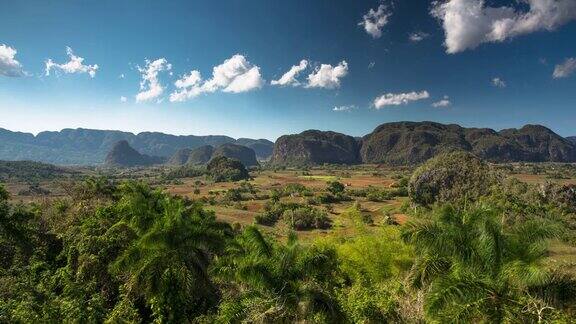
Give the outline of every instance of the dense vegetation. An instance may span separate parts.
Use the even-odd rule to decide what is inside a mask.
[[[270,195],[265,210],[255,221],[268,226],[278,223],[289,229],[289,235],[280,239],[268,234],[264,225],[241,226],[221,222],[197,200],[173,196],[160,189],[135,181],[113,183],[105,178],[90,178],[74,184],[67,196],[30,204],[12,203],[7,192],[0,186],[0,323],[73,322],[233,323],[242,322],[273,323],[299,322],[310,323],[425,323],[464,322],[487,323],[569,323],[576,315],[576,280],[573,274],[546,262],[551,240],[565,244],[576,244],[576,189],[569,185],[532,185],[506,178],[495,168],[466,153],[454,153],[433,159],[414,172],[410,180],[401,175],[391,188],[352,190],[340,181],[329,180],[323,188],[311,188],[295,183],[285,184],[269,194],[258,191],[250,181],[244,181],[218,195],[222,204],[236,204],[257,196]],[[370,215],[354,198],[364,196],[370,202],[409,195],[410,199],[405,208],[411,220],[401,226],[393,221],[375,225]],[[342,216],[352,219],[359,229],[358,235],[344,237],[328,235],[305,241],[298,239],[294,231],[324,230],[332,225],[325,207],[335,202],[350,204]],[[212,160],[206,171],[210,177],[222,181],[249,177],[240,162],[220,156]],[[286,202],[287,197],[298,197],[302,203]]]
[[[19,181],[34,182],[44,180],[48,180],[66,177],[72,177],[78,174],[78,172],[68,169],[57,167],[53,165],[29,161],[0,161],[0,181],[4,182],[15,181]]]

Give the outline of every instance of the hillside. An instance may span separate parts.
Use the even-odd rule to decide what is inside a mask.
[[[0,160],[29,160],[64,165],[90,165],[103,163],[107,154],[115,143],[121,140],[125,140],[135,149],[144,154],[153,156],[170,157],[178,150],[186,148],[191,149],[206,145],[218,146],[227,143],[236,143],[236,139],[226,136],[178,136],[155,132],[144,132],[136,135],[132,133],[112,130],[74,129],[65,129],[55,132],[42,132],[35,136],[29,133],[14,132],[0,128]],[[242,143],[248,143],[247,146],[253,145],[258,149],[259,158],[266,159],[266,146],[271,152],[273,143],[267,143],[261,140],[242,139]]]
[[[513,162],[517,161],[536,162],[576,162],[576,144],[569,139],[563,138],[544,126],[536,125],[527,125],[519,129],[506,129],[499,132],[488,128],[467,128],[452,124],[443,124],[432,122],[394,122],[380,125],[371,133],[359,139],[338,133],[313,130],[306,131],[299,134],[282,136],[276,141],[271,162],[277,165],[316,165],[325,163],[342,164],[362,163],[396,165],[412,165],[421,163],[439,154],[460,150],[474,153],[478,157],[494,162]]]
[[[138,151],[131,147],[129,143],[125,140],[121,140],[115,144],[106,156],[104,165],[111,167],[123,167],[146,166],[163,163],[164,159],[160,157],[149,156],[144,154],[139,153]]]
[[[253,166],[257,166],[258,164],[254,150],[247,147],[240,145],[227,143],[220,146],[215,149],[212,155],[212,159],[219,157],[227,157],[227,158],[239,160],[244,166],[248,167]]]
[[[366,135],[362,140],[363,144],[361,150],[362,161],[366,163],[382,163],[392,165],[415,164],[421,163],[432,157],[442,153],[458,150],[469,151],[484,159],[495,162],[512,162],[516,161],[539,162],[576,162],[576,145],[545,127],[537,125],[527,125],[519,129],[508,129],[497,132],[491,129],[465,128],[458,125],[448,125],[431,122],[399,122],[380,125],[370,134]]]
[[[52,165],[38,162],[26,161],[0,161],[0,182],[19,181],[23,181],[34,182],[46,180],[60,179],[80,174],[76,171]]]
[[[299,134],[282,136],[276,141],[272,157],[272,163],[279,165],[301,165],[331,163],[336,164],[352,164],[360,162],[359,152],[360,146],[359,142],[354,138],[344,134],[328,131],[309,130]]]
[[[410,164],[420,163],[438,154],[455,150],[461,150],[470,151],[472,146],[464,139],[463,128],[457,125],[447,125],[429,122],[400,122],[396,123],[389,123],[378,126],[372,133],[363,137],[361,152],[362,160],[367,163],[381,163],[393,165]]]
[[[180,149],[174,153],[168,160],[166,164],[174,166],[181,166],[187,163],[189,156],[193,150],[189,149]]]
[[[267,160],[271,157],[273,150],[274,146],[274,142],[264,139],[260,139],[256,140],[247,138],[240,138],[236,140],[235,144],[245,146],[254,150],[256,154],[257,160]]]
[[[180,166],[187,164],[194,165],[204,165],[208,163],[212,157],[214,149],[211,145],[206,145],[193,149],[183,149],[179,150],[168,160],[167,165]]]

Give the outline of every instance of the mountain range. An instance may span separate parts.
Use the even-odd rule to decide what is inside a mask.
[[[494,162],[514,162],[518,161],[535,162],[576,162],[576,140],[572,138],[564,138],[544,126],[536,125],[527,125],[519,129],[508,129],[497,131],[487,128],[467,128],[453,124],[443,124],[432,122],[395,122],[380,125],[371,133],[361,138],[357,138],[334,132],[306,131],[299,134],[282,136],[276,141],[271,161],[274,165],[304,165],[328,163],[365,163],[395,165],[411,165],[421,163],[438,154],[458,150],[471,152],[483,159]]]
[[[192,135],[184,136],[179,136],[155,132],[145,132],[137,134],[126,132],[110,130],[76,129],[64,129],[60,131],[50,131],[42,132],[35,136],[30,133],[15,132],[0,128],[0,160],[14,161],[19,160],[28,160],[63,165],[95,165],[104,163],[107,155],[116,143],[120,141],[125,141],[133,148],[142,154],[159,157],[168,158],[181,148],[193,149],[205,145],[210,145],[215,147],[228,143],[239,144],[251,148],[255,151],[258,158],[263,160],[269,157],[273,148],[273,142],[263,139],[251,139],[243,138],[238,140],[227,136],[196,136]]]
[[[153,132],[133,133],[118,131],[81,129],[67,129],[57,132],[43,132],[36,135],[0,129],[0,160],[28,160],[63,165],[96,165],[131,166],[135,160],[140,165],[167,163],[172,165],[195,164],[206,164],[212,157],[221,155],[238,159],[248,166],[257,164],[255,157],[259,160],[270,160],[273,165],[311,165],[328,163],[343,164],[372,163],[394,165],[418,164],[438,154],[455,150],[465,150],[491,162],[576,162],[576,137],[563,137],[541,125],[527,125],[518,129],[506,129],[499,131],[487,128],[467,128],[454,124],[443,124],[432,122],[394,122],[380,125],[372,132],[362,137],[355,137],[331,131],[308,130],[299,134],[285,135],[277,139],[276,143],[263,139],[234,138],[226,136],[179,136]]]

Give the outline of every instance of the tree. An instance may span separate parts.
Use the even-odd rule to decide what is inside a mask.
[[[510,227],[504,227],[498,214],[486,207],[482,206],[464,210],[457,210],[449,205],[438,210],[431,219],[416,220],[405,225],[402,236],[405,241],[414,245],[417,256],[412,272],[413,285],[426,288],[425,310],[429,317],[442,321],[486,321],[494,323],[500,323],[520,316],[522,301],[531,287],[545,284],[550,278],[543,266],[543,260],[546,254],[546,239],[553,237],[557,230],[543,221],[532,220]]]
[[[292,322],[305,319],[322,319],[326,321],[336,321],[342,316],[337,301],[331,293],[337,262],[335,250],[328,248],[305,247],[299,244],[295,235],[291,233],[286,244],[275,244],[264,237],[256,227],[248,227],[228,248],[226,257],[222,258],[215,268],[215,272],[222,283],[232,282],[236,287],[236,297],[228,300],[219,306],[219,319],[223,322],[235,322],[240,321],[255,322]]]
[[[466,203],[477,199],[489,193],[492,186],[498,183],[498,178],[486,163],[470,153],[459,151],[450,153],[439,155],[429,160],[419,168],[415,170],[409,182],[408,194],[411,200],[416,203],[424,206],[431,205],[435,203]]]
[[[250,177],[248,172],[243,164],[239,161],[235,159],[232,159],[222,156],[215,157],[208,163],[207,168],[208,173],[212,178],[215,182],[234,181],[246,180]]]
[[[208,274],[208,267],[214,254],[221,251],[228,227],[216,221],[213,213],[203,211],[199,205],[185,203],[182,199],[164,197],[160,204],[161,211],[157,216],[152,226],[127,250],[111,266],[112,272],[124,276],[126,280],[127,295],[143,297],[153,313],[155,320],[166,322],[184,323],[203,313],[218,302],[218,292]]]

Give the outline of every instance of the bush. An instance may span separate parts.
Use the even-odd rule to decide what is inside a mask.
[[[345,187],[341,182],[335,181],[330,181],[332,182],[328,182],[328,186],[327,191],[336,196],[344,193]]]
[[[284,186],[283,190],[283,195],[289,196],[290,195],[294,195],[296,194],[300,196],[308,196],[312,195],[312,192],[305,186],[301,184],[297,183],[289,183]]]
[[[298,230],[323,229],[331,228],[331,222],[326,213],[313,207],[307,206],[289,210],[291,209],[286,210],[282,215],[282,219],[293,229]]]
[[[241,190],[236,188],[232,188],[227,190],[224,196],[224,200],[230,202],[235,202],[242,201],[243,199]]]
[[[487,164],[470,153],[462,152],[454,152],[437,156],[429,160],[415,171],[410,180],[409,185],[408,192],[410,199],[414,202],[425,206],[433,204],[437,202],[457,202],[473,201],[489,193],[492,186],[498,183],[497,177]]]
[[[302,204],[292,203],[282,203],[278,201],[270,200],[272,201],[268,201],[264,207],[265,209],[264,213],[260,214],[255,217],[255,223],[268,226],[272,226],[282,217],[283,213],[287,210],[291,210],[296,209],[302,207]]]

